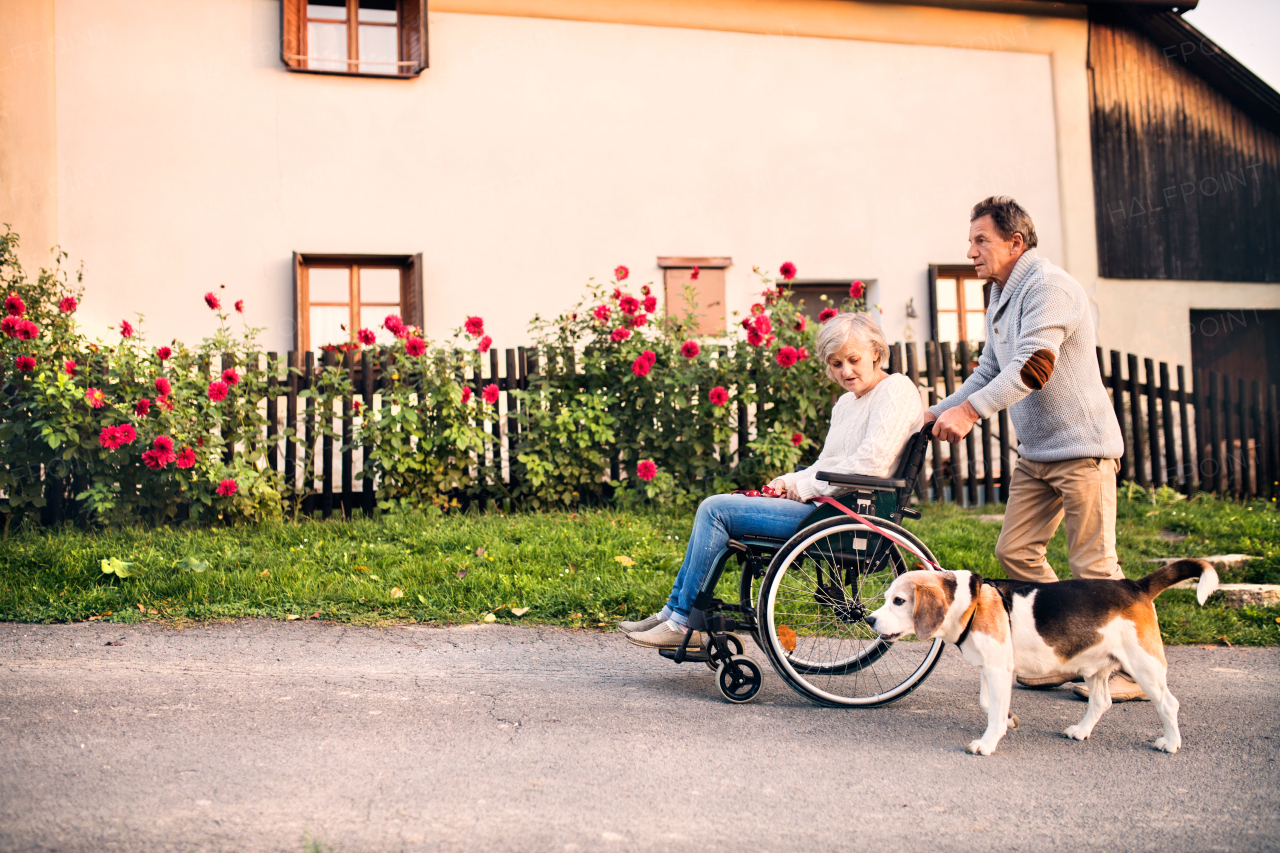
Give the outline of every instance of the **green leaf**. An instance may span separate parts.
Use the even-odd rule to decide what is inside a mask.
[[[114,574],[118,577],[123,578],[135,577],[145,573],[145,569],[138,568],[136,563],[122,561],[117,558],[106,558],[101,561],[101,569],[104,574]]]
[[[177,563],[177,567],[182,571],[186,572],[201,573],[210,568],[209,564],[205,561],[192,557],[187,557]]]

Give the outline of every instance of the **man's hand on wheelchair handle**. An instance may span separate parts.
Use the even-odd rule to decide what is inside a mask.
[[[933,435],[944,441],[957,442],[963,439],[971,430],[974,424],[981,419],[971,404],[967,400],[959,405],[949,409],[936,418],[936,424],[933,430]],[[926,412],[926,423],[933,419],[930,414]]]

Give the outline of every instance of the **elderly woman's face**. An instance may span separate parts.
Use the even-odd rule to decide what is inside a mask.
[[[844,348],[829,356],[827,366],[832,378],[846,390],[860,397],[871,390],[884,375],[878,366],[874,347],[869,343],[865,343],[851,338]]]

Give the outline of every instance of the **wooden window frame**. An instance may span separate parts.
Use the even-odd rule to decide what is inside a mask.
[[[687,330],[688,334],[699,336],[723,336],[727,329],[727,292],[726,269],[733,264],[730,257],[709,257],[659,256],[656,263],[663,271],[663,309],[668,317],[674,313],[684,316],[684,285],[693,284],[696,292],[705,293],[710,285],[719,289],[719,298],[698,306],[696,328]],[[692,271],[696,266],[699,270],[699,278],[695,283],[692,279]]]
[[[397,15],[399,71],[395,73],[363,72],[359,70],[358,47],[359,32],[358,13],[358,0],[346,0],[347,18],[348,70],[317,69],[307,67],[309,53],[307,47],[307,0],[281,0],[282,61],[288,70],[301,73],[388,79],[412,79],[417,77],[428,67],[427,12],[427,0],[397,0]]]
[[[352,270],[351,291],[354,297],[346,304],[359,305],[358,267],[400,268],[400,316],[406,324],[423,328],[423,299],[422,254],[404,255],[309,253],[293,252],[293,260],[295,330],[294,346],[297,353],[311,350],[310,325],[309,271],[313,268],[348,268]],[[348,323],[350,340],[355,342],[358,329],[353,321]],[[343,303],[314,303],[339,305]]]
[[[963,279],[976,279],[973,264],[931,264],[929,268],[929,299],[931,330],[930,339],[939,343],[938,330],[938,317],[939,313],[937,293],[938,279],[955,278],[957,291],[956,298],[957,327],[960,335],[958,340],[974,341],[967,333],[967,314],[969,310],[966,305],[963,285]],[[991,280],[983,282],[983,309],[984,313],[989,303],[991,287]]]

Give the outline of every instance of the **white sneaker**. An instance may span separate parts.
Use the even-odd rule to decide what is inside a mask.
[[[683,642],[686,635],[685,630],[675,630],[667,620],[663,620],[659,625],[646,631],[628,634],[626,640],[641,647],[660,649],[678,649]],[[688,649],[697,650],[701,644],[701,634],[695,631],[690,639]]]

